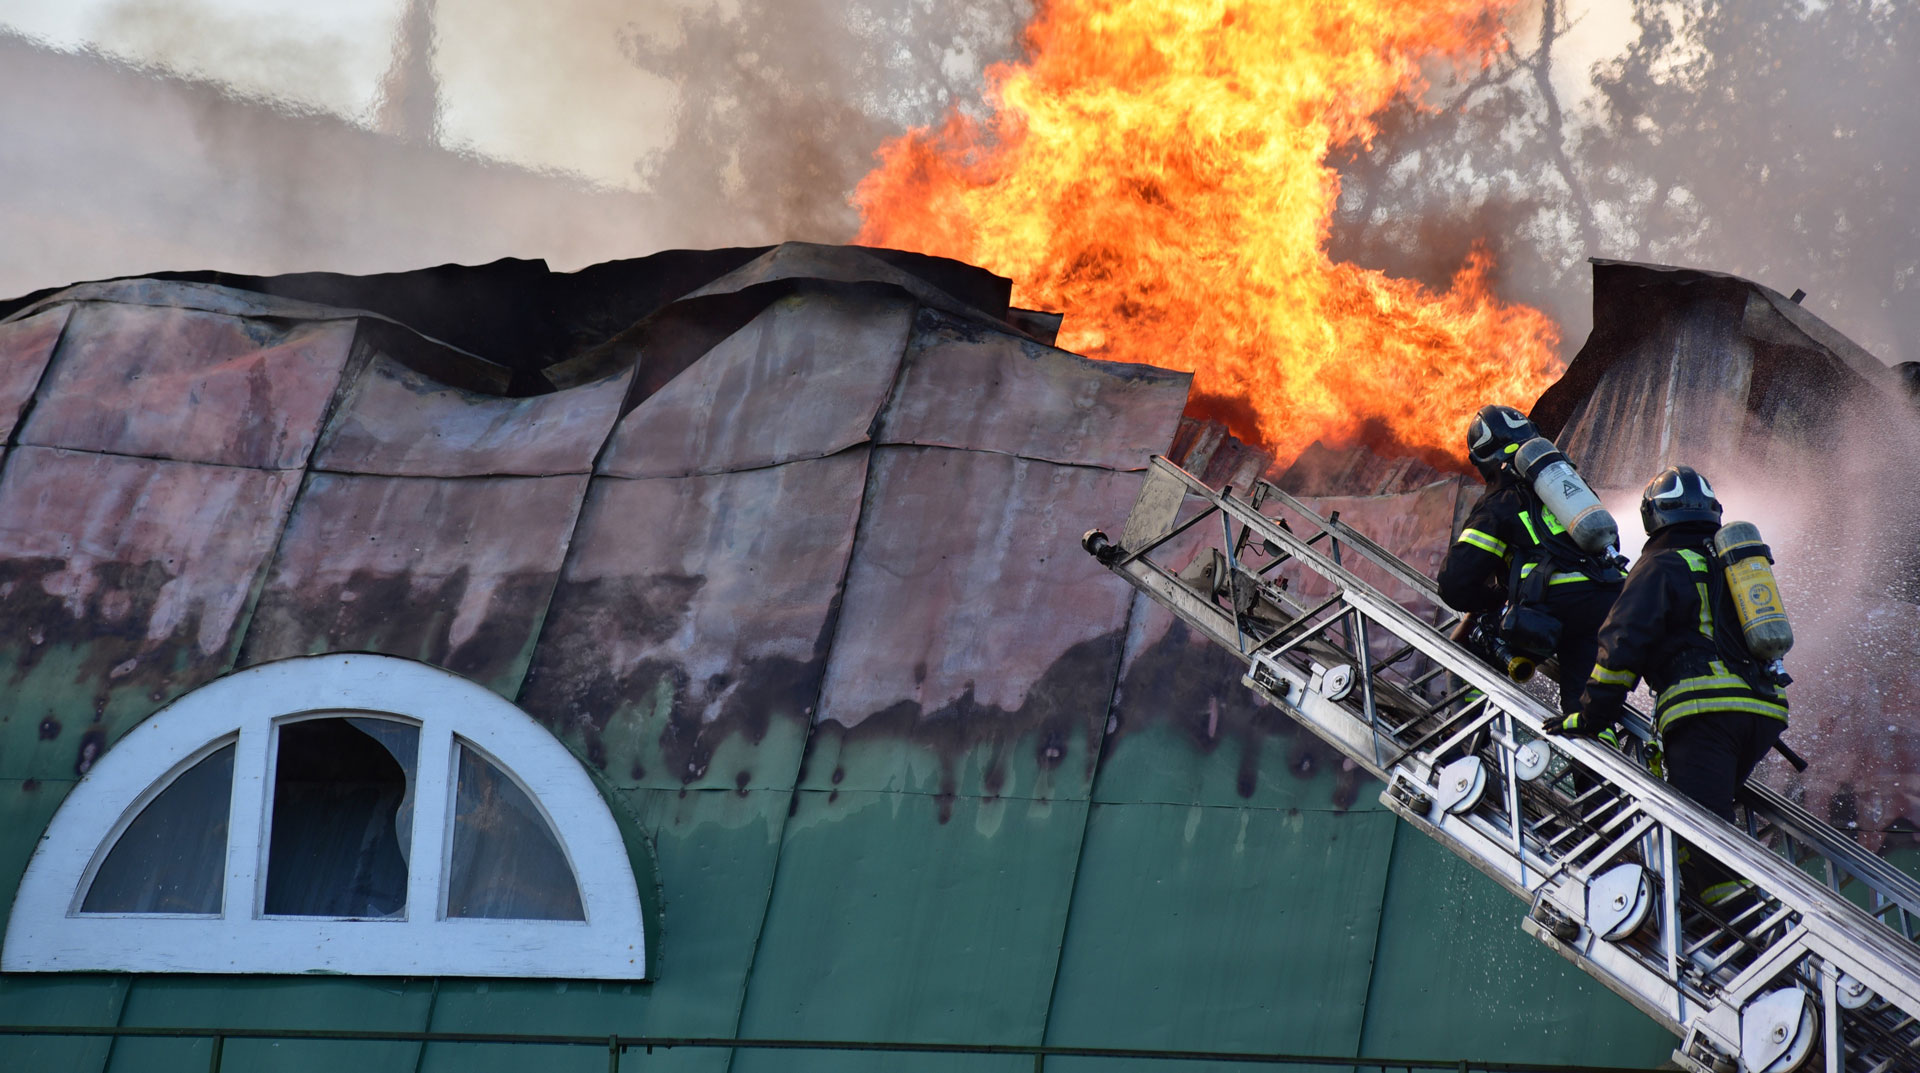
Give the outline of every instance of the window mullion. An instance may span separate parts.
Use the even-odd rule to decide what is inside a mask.
[[[227,867],[222,916],[229,920],[250,920],[256,915],[261,895],[258,879],[265,851],[267,785],[271,759],[269,747],[273,729],[270,723],[263,720],[241,727],[235,747],[234,782],[230,805]]]
[[[441,916],[453,775],[453,742],[449,722],[431,719],[421,726],[414,805],[411,859],[409,863],[407,910],[409,922],[427,922],[436,920]]]

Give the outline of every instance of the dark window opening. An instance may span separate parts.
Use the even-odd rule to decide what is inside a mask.
[[[114,843],[89,886],[80,911],[87,913],[156,913],[218,915],[222,909],[235,748],[229,742],[181,773],[145,806]]]
[[[512,778],[463,743],[460,747],[454,831],[448,881],[447,916],[456,917],[556,920],[585,920],[574,874],[545,816]]]
[[[405,915],[418,735],[417,727],[389,720],[351,717],[301,720],[279,726],[264,911],[268,915],[395,919]]]

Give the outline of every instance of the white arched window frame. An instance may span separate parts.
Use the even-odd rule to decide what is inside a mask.
[[[375,654],[339,654],[286,660],[236,672],[181,698],[130,731],[87,772],[50,821],[17,890],[0,956],[0,972],[81,971],[472,976],[643,979],[646,967],[642,904],[625,843],[604,799],[577,760],[551,734],[511,703],[472,681],[425,664]],[[263,912],[272,794],[273,751],[280,726],[326,716],[382,718],[418,727],[417,767],[404,915],[386,920],[269,916]],[[235,746],[221,914],[82,912],[80,906],[96,869],[130,822],[180,774],[228,743]],[[464,745],[516,783],[542,815],[574,873],[584,921],[448,917],[446,902],[459,750]]]

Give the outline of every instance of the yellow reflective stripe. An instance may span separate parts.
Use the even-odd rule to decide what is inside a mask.
[[[1530,511],[1521,511],[1519,517],[1527,531],[1529,538],[1535,546],[1541,542],[1532,520]]]
[[[1504,557],[1508,544],[1489,534],[1467,527],[1462,532],[1457,542],[1467,544],[1498,556]]]
[[[1688,565],[1692,572],[1705,573],[1708,568],[1703,556],[1697,552],[1685,549],[1677,549],[1677,553]]]
[[[1727,672],[1722,668],[1716,668],[1719,673],[1690,677],[1682,680],[1669,687],[1668,693],[1690,692],[1710,688],[1730,688],[1751,691],[1751,686],[1742,678]]]
[[[1637,683],[1639,675],[1631,671],[1615,670],[1596,663],[1590,675],[1590,681],[1598,682],[1609,685],[1619,685],[1630,689]]]
[[[1575,572],[1559,572],[1551,575],[1548,585],[1558,585],[1592,581],[1593,579],[1583,573]],[[1529,562],[1522,565],[1520,575],[1522,579],[1529,577],[1538,564]]]
[[[1723,698],[1702,698],[1681,703],[1659,712],[1658,725],[1663,732],[1676,721],[1682,718],[1710,712],[1734,712],[1747,713],[1777,719],[1783,722],[1788,722],[1788,712],[1784,706],[1755,699]]]
[[[1541,518],[1550,533],[1557,535],[1567,532],[1550,509],[1542,509]]]

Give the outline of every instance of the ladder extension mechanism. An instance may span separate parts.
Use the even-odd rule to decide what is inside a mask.
[[[1696,1073],[1777,1073],[1824,1068],[1827,1073],[1902,1073],[1920,1068],[1920,883],[1757,782],[1741,791],[1747,830],[1732,827],[1679,795],[1634,759],[1597,741],[1547,738],[1542,729],[1554,708],[1448,638],[1452,618],[1430,580],[1334,516],[1324,519],[1296,498],[1262,481],[1247,499],[1213,489],[1163,458],[1154,458],[1117,544],[1099,530],[1086,534],[1086,550],[1193,630],[1247,662],[1243,682],[1383,783],[1382,803],[1528,903],[1522,927],[1681,1037],[1674,1062]],[[1704,855],[1753,885],[1747,895],[1711,908],[1681,886],[1677,862],[1685,852]],[[1412,609],[1355,575],[1351,555],[1414,596]],[[1651,734],[1643,714],[1632,712],[1627,754]]]

